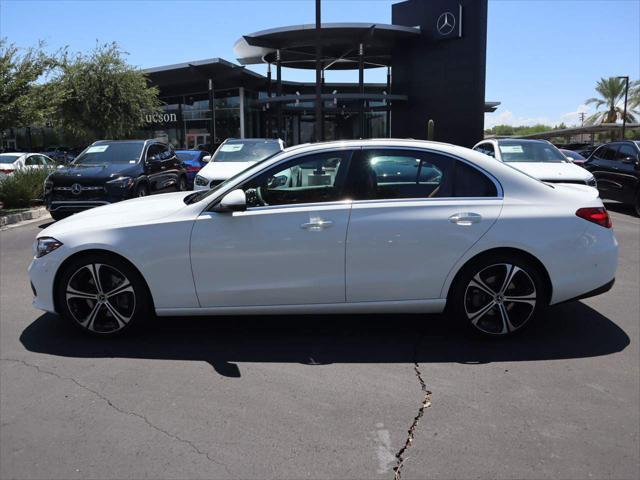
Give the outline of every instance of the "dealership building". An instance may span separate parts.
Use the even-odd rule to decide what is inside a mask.
[[[487,18],[487,0],[409,0],[392,5],[392,24],[354,23],[324,23],[319,31],[314,24],[280,27],[244,35],[233,45],[237,63],[215,58],[145,69],[150,82],[159,88],[164,104],[164,114],[146,117],[147,127],[143,133],[146,137],[163,138],[176,146],[192,148],[202,145],[216,144],[227,138],[280,137],[289,145],[321,140],[392,137],[426,138],[428,121],[433,119],[435,140],[470,146],[483,137],[484,112],[496,110],[498,102],[485,102],[485,73]],[[317,57],[321,65],[320,90],[316,90],[317,82],[310,83],[289,81],[282,76],[282,67],[315,70]],[[326,70],[352,70],[357,81],[350,83],[331,83],[323,81]],[[365,72],[373,68],[386,69],[386,81],[379,83],[364,82]],[[266,63],[268,74],[262,76],[246,67]]]
[[[484,112],[494,111],[499,102],[485,102],[485,81],[487,14],[487,0],[407,0],[392,5],[392,23],[324,23],[319,30],[315,24],[280,27],[244,35],[234,44],[235,62],[215,58],[145,69],[149,82],[158,88],[164,105],[161,113],[146,116],[144,128],[136,136],[162,139],[181,148],[217,145],[226,138],[277,137],[292,145],[320,140],[391,137],[426,139],[428,122],[433,120],[434,140],[469,146],[483,138]],[[314,70],[319,81],[309,82],[289,81],[281,75],[283,68]],[[352,70],[354,81],[350,83],[332,83],[323,81],[327,70]],[[365,82],[365,74],[372,69],[383,69],[385,81],[378,83]],[[267,75],[257,74],[249,68],[259,64],[266,65]],[[11,148],[11,139],[4,134],[3,145]],[[50,144],[41,128],[43,147]]]

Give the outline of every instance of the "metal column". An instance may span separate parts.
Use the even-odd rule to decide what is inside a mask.
[[[387,111],[386,109],[386,134],[387,138],[391,138],[391,103],[388,99],[386,102]],[[392,70],[390,65],[387,70],[387,95],[391,95],[392,77]]]
[[[321,0],[316,0],[315,5],[315,10],[316,52],[316,74],[315,97],[315,137],[316,141],[322,141],[324,136],[322,104],[322,56],[321,33]]]
[[[240,138],[245,139],[245,110],[244,106],[245,102],[245,96],[244,87],[240,87],[239,90],[240,113]]]
[[[268,102],[265,107],[266,127],[265,137],[269,139],[272,135],[271,116],[269,111],[271,106]],[[270,101],[272,94],[272,82],[271,63],[268,63],[267,78],[267,95]]]
[[[276,75],[277,79],[276,90],[276,96],[281,98],[282,94],[282,89],[281,66],[281,53],[279,49],[276,52]],[[277,134],[278,138],[282,138],[282,107],[281,102],[277,101]]]
[[[213,81],[210,77],[208,80],[209,106],[210,112],[211,115],[209,132],[210,138],[210,150],[212,154],[216,141],[215,112],[214,99],[214,90]]]
[[[358,57],[359,79],[358,83],[359,93],[364,96],[364,66],[363,57],[364,53],[363,44],[361,43],[359,44]],[[364,98],[361,98],[359,105],[360,129],[360,137],[365,139],[365,130],[364,107]]]

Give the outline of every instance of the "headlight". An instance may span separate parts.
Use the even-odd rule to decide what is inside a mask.
[[[62,243],[54,238],[50,237],[42,237],[37,239],[34,246],[35,252],[35,257],[39,258],[53,251],[63,245]]]
[[[588,186],[597,187],[597,182],[595,178],[593,176],[587,180],[587,184]]]
[[[208,180],[205,178],[199,175],[196,175],[195,180],[195,184],[199,186],[205,186],[208,184]]]
[[[51,192],[53,188],[53,182],[47,178],[48,179],[45,179],[43,187],[45,195]]]
[[[108,185],[117,187],[122,188],[129,188],[133,185],[135,181],[134,178],[126,176],[122,176],[115,179],[106,182]]]

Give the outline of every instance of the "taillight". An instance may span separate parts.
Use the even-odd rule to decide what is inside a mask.
[[[13,170],[11,169],[0,169],[0,173],[9,174],[13,173]]]
[[[186,167],[186,171],[189,172],[198,172],[201,168],[202,167],[191,166],[193,165],[187,165]]]
[[[602,207],[592,207],[590,208],[581,208],[576,211],[576,215],[579,217],[606,228],[612,228],[612,223],[606,208]]]

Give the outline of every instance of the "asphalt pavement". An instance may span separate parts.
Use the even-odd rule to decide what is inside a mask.
[[[291,316],[158,319],[148,330],[113,340],[88,338],[56,317],[33,309],[26,270],[30,261],[32,240],[46,222],[41,220],[0,232],[0,479],[246,478],[250,479],[339,478],[393,478],[399,462],[401,478],[525,478],[529,479],[640,478],[640,220],[619,204],[609,204],[621,251],[615,288],[601,296],[552,308],[521,337],[497,341],[472,338],[452,327],[445,316],[391,315],[369,316]]]

